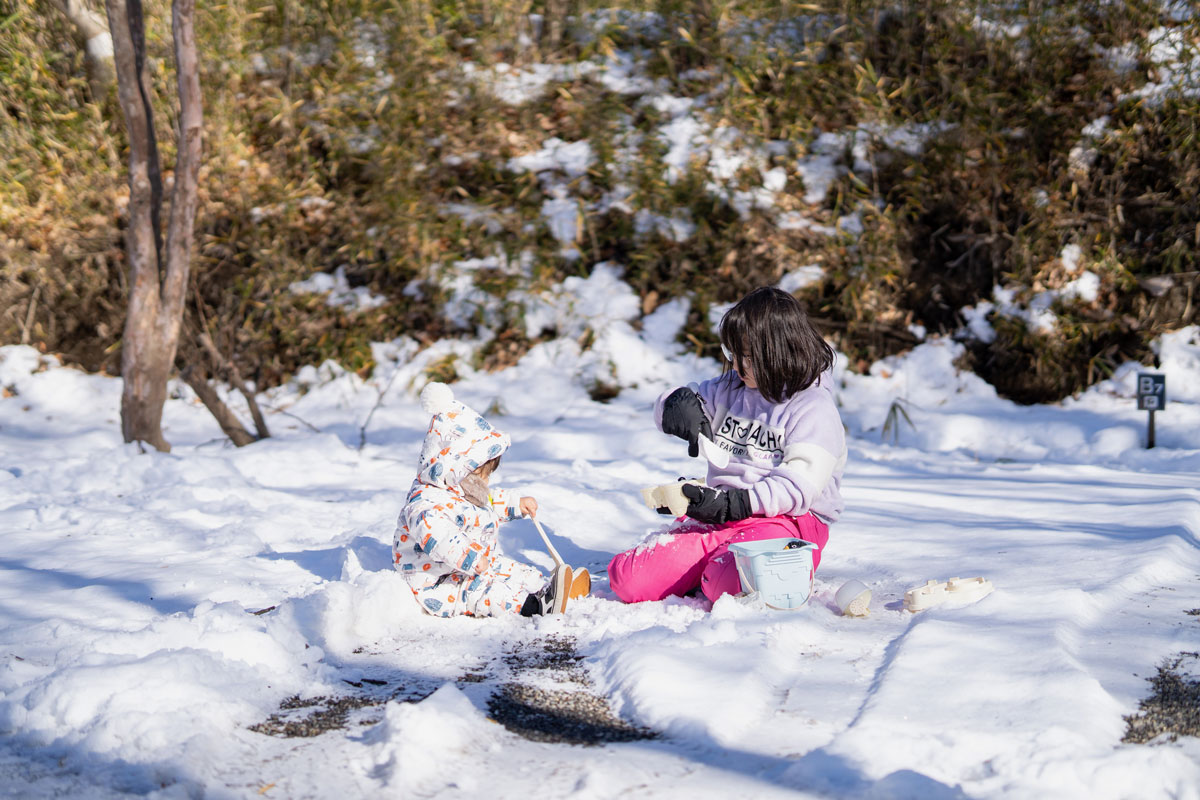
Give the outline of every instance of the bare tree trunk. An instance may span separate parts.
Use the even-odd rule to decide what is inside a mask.
[[[116,81],[113,40],[104,17],[85,4],[84,0],[51,0],[52,4],[61,12],[74,27],[78,43],[84,51],[90,89],[95,100],[102,100],[107,96],[109,89]]]
[[[172,18],[178,94],[180,99],[180,121],[178,151],[167,236],[167,273],[164,288],[164,304],[171,312],[162,320],[164,331],[173,343],[177,341],[184,308],[194,236],[194,226],[198,201],[198,179],[202,154],[202,136],[203,120],[198,60],[194,26],[195,0],[173,0]]]
[[[194,0],[174,0],[172,16],[180,113],[179,143],[165,253],[160,232],[162,185],[146,69],[144,23],[140,0],[106,0],[118,79],[118,98],[126,122],[130,151],[130,200],[126,247],[130,280],[130,296],[122,344],[122,428],[125,441],[143,441],[164,452],[171,448],[161,433],[162,410],[166,399],[166,382],[174,360],[184,305],[194,228],[201,149],[202,110],[194,27]]]

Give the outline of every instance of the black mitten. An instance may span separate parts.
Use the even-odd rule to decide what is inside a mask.
[[[702,434],[708,438],[712,438],[711,426],[699,397],[693,390],[685,387],[676,390],[664,400],[662,419],[662,428],[664,432],[689,442],[689,456],[695,457],[699,454],[698,435]]]
[[[748,490],[744,489],[719,490],[708,487],[688,484],[682,488],[682,492],[689,500],[686,515],[702,522],[718,524],[740,520],[752,515]]]

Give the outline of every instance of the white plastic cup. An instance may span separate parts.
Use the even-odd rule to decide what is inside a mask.
[[[869,605],[871,597],[871,593],[868,587],[857,579],[852,579],[844,584],[836,593],[834,600],[837,607],[842,615],[857,616],[866,616],[869,612]]]

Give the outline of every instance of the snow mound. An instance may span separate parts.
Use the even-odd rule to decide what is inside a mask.
[[[483,753],[499,750],[499,729],[482,714],[461,691],[451,684],[446,684],[420,703],[404,704],[388,702],[382,720],[363,735],[363,742],[369,750],[369,755],[359,761],[359,766],[367,776],[393,791],[420,793],[444,786],[449,775],[459,792],[475,792],[489,788],[484,776],[472,774],[469,763]]]

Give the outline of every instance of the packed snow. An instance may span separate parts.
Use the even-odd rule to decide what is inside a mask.
[[[1124,716],[1135,714],[1157,666],[1174,653],[1195,649],[1200,601],[1200,329],[1188,328],[1157,342],[1169,403],[1158,416],[1158,448],[1144,449],[1145,414],[1135,408],[1135,363],[1077,398],[1053,406],[1018,407],[954,365],[962,345],[939,336],[855,375],[840,362],[833,378],[852,447],[844,484],[848,512],[834,527],[808,606],[786,613],[733,597],[622,605],[605,588],[607,558],[660,531],[663,520],[640,503],[639,488],[701,471],[682,443],[654,431],[650,404],[662,389],[719,370],[674,342],[689,303],[672,300],[636,325],[636,298],[611,265],[565,289],[544,311],[572,335],[536,345],[514,367],[491,374],[471,369],[471,341],[443,342],[423,350],[406,338],[375,346],[377,369],[366,381],[328,362],[261,396],[273,437],[235,450],[185,386],[173,384],[164,419],[172,453],[145,452],[120,440],[118,378],[80,373],[26,346],[0,348],[0,733],[0,784],[11,797],[303,797],[364,796],[641,796],[1035,797],[1197,797],[1200,745],[1192,738],[1123,745]],[[541,520],[564,558],[597,574],[595,591],[561,617],[445,620],[425,616],[389,562],[392,531],[427,423],[416,398],[429,365],[457,357],[455,393],[513,436],[497,482],[538,498]],[[592,685],[624,719],[661,734],[657,739],[589,747],[529,741],[488,720],[492,685],[467,678],[500,670],[506,655],[554,636],[572,638]],[[344,729],[291,740],[254,731],[289,698],[343,697],[363,689],[394,693],[392,701],[360,711]],[[903,592],[928,580],[980,575],[994,582],[995,592],[968,607],[904,611]],[[529,520],[504,528],[506,551],[546,570],[552,564]],[[840,617],[832,597],[851,578],[873,592],[868,618]],[[594,402],[585,390],[602,374],[622,391],[609,403]],[[586,351],[574,336],[583,329],[596,335]]]

